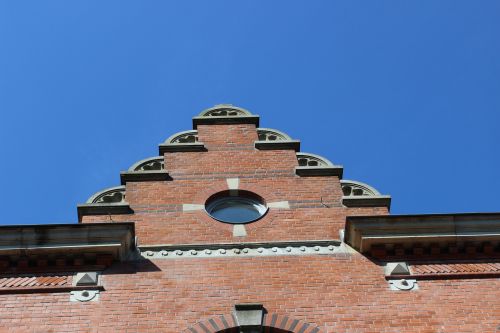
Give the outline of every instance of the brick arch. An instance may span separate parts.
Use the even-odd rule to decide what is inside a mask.
[[[325,333],[325,331],[316,325],[305,322],[299,319],[277,314],[265,314],[263,318],[263,333]],[[232,315],[219,315],[201,321],[183,331],[183,333],[240,333],[238,324]]]

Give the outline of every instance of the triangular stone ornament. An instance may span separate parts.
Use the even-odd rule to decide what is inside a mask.
[[[410,273],[408,266],[405,262],[397,262],[393,263],[387,263],[385,269],[385,274],[386,276],[397,275],[409,275]]]
[[[97,285],[98,280],[98,276],[97,272],[84,272],[80,273],[77,273],[74,279],[74,285],[79,286],[84,286]]]

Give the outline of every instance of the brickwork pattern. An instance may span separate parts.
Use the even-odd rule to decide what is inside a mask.
[[[285,333],[289,332],[306,333],[323,333],[325,332],[318,327],[294,318],[277,314],[265,314],[262,323],[263,329],[263,333]],[[208,333],[206,332],[215,333],[219,332],[222,333],[240,333],[237,322],[233,315],[222,315],[220,316],[216,316],[200,322],[186,330],[182,333]]]
[[[47,275],[28,275],[26,276],[8,276],[0,277],[0,289],[6,289],[36,287],[40,287],[63,286],[71,284],[71,279],[69,276]]]
[[[10,332],[123,332],[181,332],[212,317],[232,314],[234,304],[261,302],[269,313],[300,320],[329,333],[352,332],[494,332],[499,323],[500,301],[495,293],[500,287],[500,279],[419,281],[419,291],[391,291],[383,275],[383,268],[357,254],[296,257],[225,258],[211,259],[187,259],[146,261],[130,265],[118,265],[105,271],[102,280],[105,290],[101,294],[99,302],[70,303],[68,293],[3,295],[0,299],[0,326],[10,327]]]
[[[97,302],[69,302],[69,293],[45,293],[0,295],[0,332],[236,332],[231,314],[236,303],[262,303],[267,312],[264,322],[265,332],[337,333],[346,332],[495,332],[500,322],[499,279],[455,279],[419,281],[419,289],[414,291],[393,291],[386,280],[382,266],[358,254],[332,254],[324,255],[161,259],[116,263],[101,273],[103,289]],[[342,206],[342,192],[338,177],[299,177],[294,173],[298,163],[294,150],[258,150],[253,146],[258,137],[255,126],[248,124],[230,125],[198,125],[199,141],[205,144],[206,151],[165,153],[165,169],[173,178],[169,181],[127,182],[126,198],[135,214],[127,215],[84,216],[82,223],[134,221],[140,245],[173,244],[198,244],[339,239],[339,231],[344,228],[347,215],[384,215],[389,213],[385,207],[349,208]],[[290,209],[271,209],[263,219],[247,225],[247,237],[233,237],[232,226],[214,221],[203,210],[183,212],[183,204],[202,204],[214,193],[227,189],[226,178],[239,178],[240,188],[250,190],[260,195],[268,202],[288,201]]]
[[[302,240],[307,239],[338,239],[340,230],[344,227],[346,215],[361,215],[388,214],[386,207],[372,208],[345,208],[342,204],[342,192],[338,177],[298,177],[294,170],[299,164],[294,150],[259,151],[253,147],[258,134],[254,125],[199,125],[198,130],[200,141],[205,142],[208,152],[178,152],[165,154],[165,167],[173,179],[172,181],[130,182],[126,184],[127,201],[134,211],[134,215],[87,216],[83,217],[83,223],[114,221],[136,221],[136,232],[142,244],[216,243],[241,241],[241,238],[233,237],[231,225],[214,222],[204,211],[182,212],[182,204],[204,204],[211,195],[228,189],[226,178],[239,178],[240,188],[252,191],[262,196],[267,202],[288,201],[291,209],[271,209],[265,217],[258,221],[247,225],[248,235],[244,241]]]
[[[419,274],[425,275],[427,274],[431,275],[436,274],[456,274],[479,273],[500,273],[500,262],[493,262],[489,263],[432,263],[411,265],[411,272],[416,275]]]

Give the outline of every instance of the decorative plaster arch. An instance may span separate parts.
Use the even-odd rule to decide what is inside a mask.
[[[313,154],[312,153],[298,152],[296,155],[300,166],[308,167],[306,166],[314,167],[333,167],[334,165],[332,162],[325,158],[319,155]]]
[[[259,141],[290,141],[292,140],[290,136],[285,133],[275,129],[267,128],[258,128],[257,131],[259,139]]]
[[[354,197],[359,196],[381,196],[380,192],[371,186],[365,183],[357,181],[351,180],[340,180],[344,196]]]
[[[193,143],[198,142],[198,132],[195,130],[188,130],[186,131],[182,131],[174,134],[167,139],[165,140],[163,144],[174,144]]]
[[[130,172],[146,171],[155,170],[163,170],[164,168],[164,157],[162,156],[157,156],[153,157],[150,157],[139,161],[133,164],[128,170]]]
[[[277,314],[268,314],[270,313],[264,315],[262,323],[262,332],[265,333],[271,332],[276,333],[301,333],[305,332],[312,333],[326,333],[323,329],[317,326],[295,318]],[[199,322],[185,330],[181,333],[240,333],[239,326],[234,315],[218,315]]]
[[[234,106],[231,104],[220,104],[213,107],[203,110],[199,115],[199,117],[206,117],[217,116],[228,117],[249,116],[253,115],[247,110],[239,107]]]
[[[121,203],[125,203],[125,186],[118,186],[114,187],[108,188],[98,192],[91,196],[86,202],[88,204],[105,204],[114,203],[112,204]]]

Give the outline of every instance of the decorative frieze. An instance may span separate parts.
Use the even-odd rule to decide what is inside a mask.
[[[220,104],[205,110],[200,113],[199,117],[226,117],[248,116],[252,114],[249,111],[239,107],[236,107],[231,104]]]
[[[296,167],[296,174],[300,176],[336,176],[342,179],[343,171],[343,166],[335,165],[327,159],[321,156],[309,153],[300,152],[297,153],[298,167]]]
[[[88,199],[86,203],[96,204],[125,203],[125,186],[120,186],[116,187],[102,191]]]
[[[121,183],[124,186],[127,182],[150,181],[167,181],[172,179],[169,175],[165,170],[165,160],[163,156],[157,156],[144,159],[135,163],[126,171],[120,173]]]
[[[140,251],[141,257],[147,259],[165,259],[188,258],[238,257],[269,256],[304,255],[323,255],[345,253],[344,248],[340,246],[340,241],[319,241],[317,242],[295,242],[273,243],[253,243],[231,244],[199,245],[167,246],[141,246]]]
[[[161,144],[159,146],[159,151],[160,155],[169,152],[183,152],[204,151],[205,149],[204,144],[198,140],[198,131],[194,130],[185,131],[179,132],[171,136]]]
[[[264,128],[258,128],[257,131],[258,137],[258,141],[255,142],[255,148],[263,150],[286,149],[292,149],[296,151],[300,151],[300,141],[296,140],[292,140],[290,136],[280,131],[274,129]]]
[[[341,184],[343,195],[347,197],[366,196],[376,196],[380,194],[376,189],[364,183],[358,181],[348,180],[341,180]]]
[[[129,171],[137,172],[148,171],[155,171],[164,170],[164,158],[162,157],[151,157],[138,162],[133,165],[129,168]]]
[[[197,129],[197,125],[229,124],[254,124],[257,128],[259,125],[260,116],[251,114],[248,110],[228,104],[221,104],[205,110],[201,112],[198,116],[193,118],[193,128]]]
[[[177,133],[172,136],[165,141],[166,144],[178,144],[193,143],[198,142],[198,134],[196,130],[189,130],[191,131],[186,131]]]
[[[343,195],[342,201],[345,206],[350,207],[390,207],[391,197],[387,195],[382,195],[374,188],[367,184],[358,181],[350,180],[341,180],[341,184]]]
[[[288,141],[292,140],[291,137],[284,133],[274,129],[264,128],[258,128],[257,131],[259,141],[267,141],[265,142],[274,141]]]
[[[308,153],[301,152],[296,154],[297,155],[298,165],[301,167],[323,167],[332,166],[333,164],[325,158],[321,157],[320,156]]]
[[[125,199],[126,195],[125,186],[112,187],[98,192],[90,197],[85,204],[81,204],[77,206],[79,219],[81,221],[82,217],[86,215],[129,214],[133,212]]]

